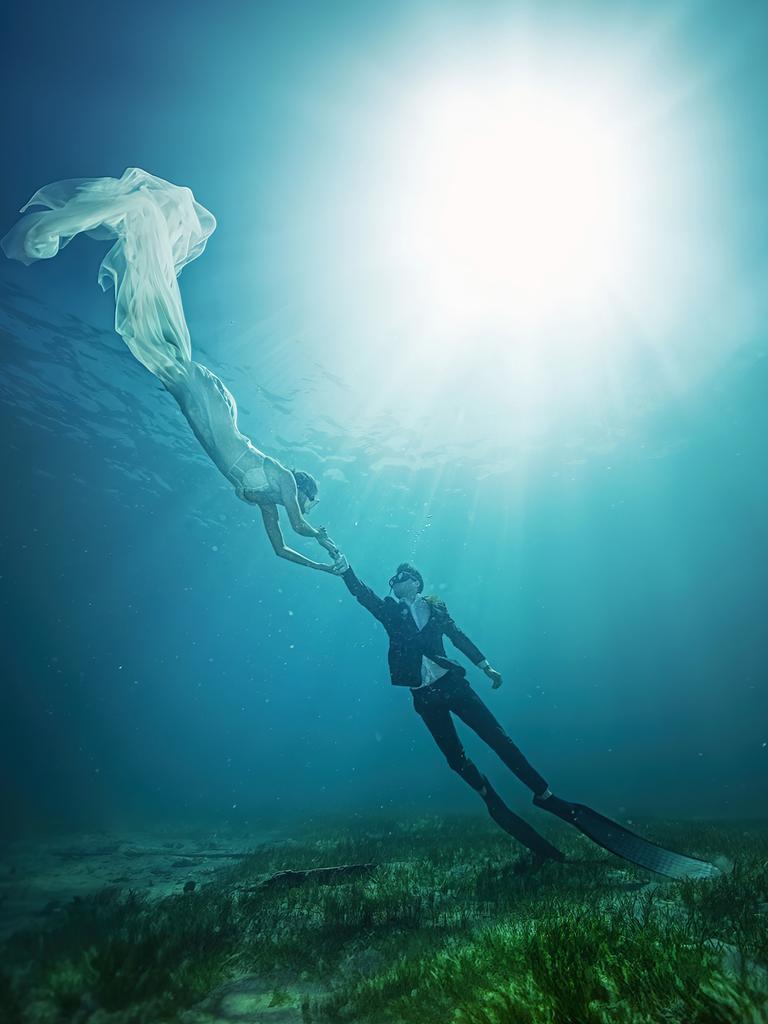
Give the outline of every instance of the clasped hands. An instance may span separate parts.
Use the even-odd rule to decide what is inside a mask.
[[[349,568],[349,564],[346,558],[332,540],[329,538],[325,527],[321,526],[317,528],[316,538],[318,542],[331,556],[334,560],[333,566],[329,568],[329,571],[337,575],[341,575]]]
[[[341,552],[338,547],[329,537],[325,526],[317,526],[316,531],[315,538],[320,545],[330,554],[334,561],[334,565],[326,567],[326,571],[336,575],[341,575],[349,569],[349,564],[346,558]]]

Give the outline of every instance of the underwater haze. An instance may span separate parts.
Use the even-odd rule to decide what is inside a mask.
[[[768,699],[766,695],[768,276],[767,5],[756,2],[302,2],[42,3],[4,9],[0,39],[4,159],[0,176],[0,1014],[3,1024],[685,1024],[768,1024]]]
[[[195,357],[221,376],[238,401],[241,428],[261,450],[318,478],[321,502],[309,520],[325,526],[360,578],[382,595],[398,563],[410,560],[505,679],[498,691],[465,660],[473,686],[556,793],[592,804],[616,819],[735,820],[766,815],[768,702],[766,695],[768,348],[768,139],[764,130],[768,12],[760,3],[410,4],[170,3],[16,5],[4,14],[2,234],[36,188],[64,178],[114,176],[133,166],[188,188],[219,222],[204,251],[178,278]],[[261,833],[295,818],[485,814],[475,793],[449,770],[403,689],[388,682],[385,634],[336,579],[275,558],[255,509],[240,501],[200,448],[174,401],[114,333],[114,297],[95,284],[105,244],[80,236],[54,259],[27,266],[1,259],[0,425],[3,492],[0,552],[2,830],[9,837],[176,822]],[[457,194],[439,201],[440,246],[426,216],[431,191],[458,161],[451,147],[434,166],[417,161],[431,115],[418,105],[433,82],[485,83],[527,70],[549,85],[572,74],[606,99],[631,95],[631,112],[610,109],[632,177],[630,220],[604,243],[600,276],[578,287],[583,306],[556,280],[582,269],[579,251],[552,263],[556,231],[521,289],[479,264],[487,240]],[[530,793],[465,729],[466,750],[514,808],[530,815]],[[519,243],[512,218],[493,260]],[[318,547],[290,533],[290,545],[319,559]]]

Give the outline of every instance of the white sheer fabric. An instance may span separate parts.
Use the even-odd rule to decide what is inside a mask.
[[[25,214],[0,242],[5,254],[26,264],[55,256],[76,234],[84,233],[95,239],[116,239],[101,263],[97,280],[105,291],[111,283],[115,290],[115,328],[135,357],[159,378],[176,399],[201,445],[245,501],[251,492],[277,499],[279,492],[269,460],[237,429],[237,402],[221,380],[206,367],[192,360],[190,339],[177,279],[184,266],[201,254],[216,225],[215,217],[196,201],[190,189],[174,185],[139,168],[127,168],[121,178],[71,179],[53,183],[38,190],[24,207],[43,206],[49,209]]]

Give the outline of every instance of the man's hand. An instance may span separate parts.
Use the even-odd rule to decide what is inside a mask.
[[[342,553],[338,552],[336,560],[331,570],[335,574],[340,576],[350,568],[348,560]]]
[[[492,682],[492,688],[495,689],[499,688],[502,684],[503,680],[501,674],[489,665],[484,668],[485,673]]]

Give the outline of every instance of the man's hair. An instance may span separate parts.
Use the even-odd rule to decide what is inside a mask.
[[[297,489],[307,496],[311,502],[314,500],[318,491],[318,486],[317,482],[313,476],[303,471],[292,469],[291,471],[296,483]]]
[[[409,563],[405,562],[399,565],[396,572],[396,575],[402,572],[409,572],[418,582],[418,591],[421,592],[424,587],[424,582],[422,574],[413,566]]]

